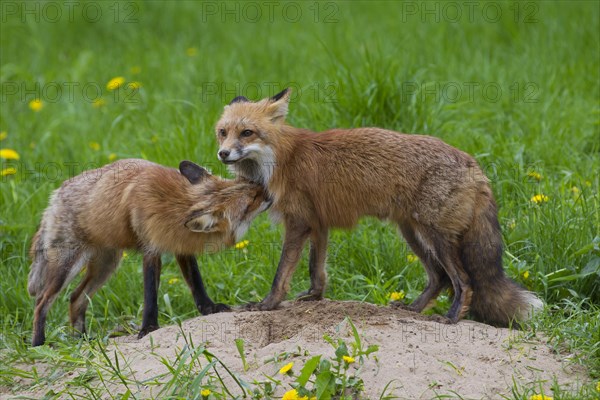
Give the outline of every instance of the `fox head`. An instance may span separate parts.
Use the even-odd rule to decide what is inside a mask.
[[[272,97],[253,102],[242,96],[236,97],[226,106],[222,115],[216,125],[216,133],[219,146],[218,157],[221,161],[229,166],[233,173],[259,183],[266,185],[269,180],[276,161],[275,149],[277,145],[277,134],[285,124],[291,92],[289,88]]]
[[[238,241],[244,235],[253,219],[261,212],[267,209],[271,203],[266,194],[264,188],[260,185],[243,180],[226,180],[210,174],[207,170],[190,161],[181,161],[179,171],[192,185],[193,195],[199,199],[191,208],[185,218],[184,226],[192,232],[203,233],[220,233],[231,237],[231,241]]]

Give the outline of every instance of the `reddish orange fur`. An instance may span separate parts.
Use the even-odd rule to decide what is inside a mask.
[[[414,310],[421,311],[445,288],[452,285],[456,296],[447,316],[455,323],[471,308],[480,319],[504,324],[541,304],[538,299],[500,277],[505,277],[501,262],[502,245],[495,204],[489,182],[475,160],[469,155],[431,136],[409,135],[379,128],[333,129],[318,133],[285,125],[290,91],[257,102],[237,101],[226,107],[216,127],[220,147],[219,156],[237,175],[263,183],[273,198],[272,215],[283,220],[287,230],[282,255],[271,292],[258,307],[265,310],[274,308],[284,299],[302,247],[307,239],[311,239],[311,289],[301,296],[310,299],[321,299],[325,286],[325,255],[327,233],[330,228],[352,228],[362,216],[374,216],[397,224],[415,253],[421,258],[429,277],[429,284],[423,293],[412,305]],[[496,306],[491,305],[497,298],[485,297],[485,289],[502,281],[503,289],[511,293],[510,300]]]

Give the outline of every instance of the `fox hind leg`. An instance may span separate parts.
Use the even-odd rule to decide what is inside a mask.
[[[428,227],[418,226],[416,233],[416,238],[428,251],[443,269],[446,275],[446,278],[450,280],[454,293],[453,301],[446,316],[452,323],[458,322],[468,311],[471,302],[472,290],[470,278],[461,261],[460,254],[460,247],[458,241],[448,234],[444,234]]]
[[[61,290],[72,280],[81,269],[86,261],[86,254],[80,249],[74,249],[53,247],[44,251],[43,260],[37,260],[42,263],[39,268],[48,268],[45,279],[36,295],[36,303],[34,311],[32,346],[38,346],[44,344],[45,340],[45,328],[47,313]]]
[[[86,274],[79,285],[71,295],[69,312],[71,325],[76,333],[85,334],[85,314],[89,304],[89,300],[108,279],[116,269],[120,261],[122,253],[115,249],[102,249],[94,252],[88,262]]]
[[[402,233],[412,251],[417,255],[424,265],[428,278],[427,286],[418,298],[414,300],[408,308],[412,311],[419,313],[428,308],[437,297],[441,291],[450,285],[451,281],[443,266],[439,261],[432,248],[428,247],[418,238],[416,233],[412,226],[406,223],[399,225]]]
[[[457,248],[451,245],[448,252],[444,254],[444,263],[451,278],[454,291],[454,297],[453,302],[446,316],[451,322],[456,323],[468,313],[471,302],[473,291],[470,283],[470,279],[462,264]]]

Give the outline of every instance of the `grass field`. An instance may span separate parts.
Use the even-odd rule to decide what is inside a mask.
[[[598,2],[276,2],[76,2],[4,2],[1,11],[1,107],[0,248],[0,385],[11,386],[18,375],[9,365],[29,360],[33,301],[27,293],[28,247],[51,192],[72,175],[119,158],[138,157],[175,167],[183,159],[193,160],[224,176],[228,174],[217,160],[213,127],[227,101],[240,94],[256,100],[289,87],[295,89],[288,120],[292,125],[321,130],[333,127],[373,126],[436,136],[476,157],[490,179],[498,202],[505,243],[504,265],[510,276],[541,296],[549,307],[530,325],[546,334],[557,351],[574,351],[593,379],[600,379],[600,213],[599,209],[600,133],[600,7]],[[332,232],[328,258],[329,298],[386,304],[392,292],[403,292],[409,302],[425,287],[426,274],[391,226],[365,218],[356,230]],[[230,305],[259,300],[268,293],[279,257],[282,230],[262,214],[247,234],[248,246],[199,258],[203,275],[213,299]],[[88,316],[89,333],[104,338],[118,325],[141,322],[142,290],[141,258],[130,251],[116,274],[93,299]],[[161,325],[198,315],[173,258],[165,258],[159,301]],[[69,290],[64,291],[50,312],[46,329],[49,343],[77,344],[69,335],[67,313]],[[305,255],[293,282],[292,293],[304,290],[309,284]],[[125,80],[110,91],[107,83],[118,76]],[[443,295],[435,311],[442,313],[449,304]]]

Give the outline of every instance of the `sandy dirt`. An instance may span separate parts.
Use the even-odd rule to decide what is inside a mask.
[[[181,329],[177,326],[165,327],[140,340],[133,336],[117,338],[108,346],[108,354],[120,353],[129,363],[128,368],[138,381],[154,377],[168,370],[159,358],[174,360],[185,344],[183,334],[191,338],[195,345],[206,341],[208,349],[246,381],[265,380],[264,375],[275,376],[287,383],[293,380],[276,373],[283,364],[293,361],[296,374],[307,359],[320,353],[333,358],[333,347],[322,339],[324,334],[347,339],[348,345],[353,341],[351,329],[345,318],[350,317],[360,333],[365,347],[370,344],[379,344],[379,351],[369,357],[357,372],[365,384],[365,399],[378,399],[385,387],[391,381],[386,393],[402,399],[429,399],[438,395],[458,395],[468,399],[496,399],[509,394],[515,382],[524,387],[542,387],[549,394],[551,384],[556,380],[564,389],[577,387],[587,379],[584,371],[569,364],[567,355],[554,354],[541,337],[525,339],[526,333],[497,328],[470,321],[463,321],[455,325],[436,322],[435,317],[428,317],[400,309],[355,302],[337,302],[325,300],[317,302],[284,303],[281,309],[269,312],[231,312],[195,318],[184,322]],[[243,338],[249,370],[245,373],[234,340]],[[149,385],[138,387],[140,399],[157,394],[161,387]],[[26,394],[41,397],[49,388],[45,387]],[[294,353],[287,360],[273,361],[274,357],[286,353]],[[69,379],[65,376],[53,385],[57,389]],[[115,383],[112,393],[123,392],[123,388]],[[45,366],[37,364],[38,371],[43,371]],[[276,394],[281,395],[288,385]],[[11,398],[5,393],[2,398]]]

